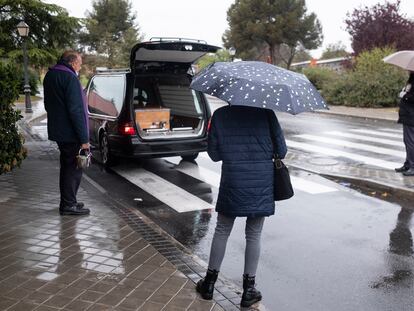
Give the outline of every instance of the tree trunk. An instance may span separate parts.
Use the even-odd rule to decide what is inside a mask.
[[[287,68],[289,71],[292,62],[296,54],[296,47],[290,47],[290,53],[287,63]]]
[[[269,51],[270,63],[273,64],[275,63],[275,52],[274,45],[272,44],[268,44],[269,48]]]

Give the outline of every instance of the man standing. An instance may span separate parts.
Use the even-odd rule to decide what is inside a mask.
[[[57,64],[49,69],[44,79],[44,98],[45,108],[47,112],[48,135],[49,139],[57,142],[60,152],[60,175],[59,184],[61,197],[59,210],[61,215],[85,215],[90,213],[89,209],[85,208],[83,203],[77,201],[76,197],[82,176],[82,169],[77,167],[76,157],[81,149],[89,149],[89,137],[88,120],[86,102],[78,76],[82,63],[81,55],[75,51],[65,51]]]
[[[394,170],[397,172],[401,172],[405,176],[414,176],[414,72],[410,72],[409,80],[400,95],[401,99],[400,101],[399,118],[398,122],[403,124],[403,134],[404,142],[406,149],[406,160],[403,166]]]

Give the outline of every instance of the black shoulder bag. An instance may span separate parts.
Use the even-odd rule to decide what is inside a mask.
[[[274,169],[273,167],[274,175],[274,200],[277,201],[285,200],[291,198],[294,194],[293,188],[292,186],[288,169],[277,154],[275,153],[276,149],[276,140],[273,133],[271,125],[271,116],[269,115],[270,111],[267,115],[268,115],[268,120],[270,136],[272,141],[273,149],[273,159]]]

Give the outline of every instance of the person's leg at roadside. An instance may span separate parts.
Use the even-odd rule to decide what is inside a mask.
[[[247,217],[245,232],[246,238],[245,263],[244,267],[243,284],[243,293],[241,303],[242,307],[248,307],[262,299],[261,293],[255,287],[255,281],[256,273],[260,256],[261,242],[261,235],[265,217]]]
[[[408,170],[409,170],[408,152],[406,140],[407,132],[406,125],[403,125],[403,140],[405,145],[406,151],[406,159],[403,165],[403,166],[400,167],[395,169],[396,172],[398,173],[402,173]]]
[[[60,154],[60,176],[59,185],[61,197],[60,206],[60,211],[61,215],[81,215],[90,214],[88,209],[77,206],[76,196],[82,176],[82,169],[78,169],[76,163],[76,156],[79,150],[79,144],[73,143],[58,143]]]
[[[408,170],[407,170],[402,174],[405,176],[414,176],[414,126],[412,126],[404,125],[403,129],[404,141],[406,147],[407,159]]]
[[[228,238],[232,230],[235,218],[236,217],[230,217],[223,214],[219,213],[217,218],[217,222],[211,248],[208,269],[205,278],[201,280],[197,283],[196,289],[201,295],[205,299],[209,300],[213,298],[214,286],[218,276],[219,271],[225,254]]]

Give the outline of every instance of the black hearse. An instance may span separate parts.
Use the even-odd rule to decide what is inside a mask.
[[[152,38],[150,41],[136,44],[131,50],[130,69],[98,69],[88,83],[86,90],[88,103],[90,127],[90,139],[91,145],[100,151],[103,164],[108,166],[114,163],[117,158],[124,157],[130,158],[180,156],[186,160],[193,160],[197,157],[199,152],[205,151],[207,146],[207,127],[211,114],[208,103],[203,93],[189,89],[193,74],[193,63],[207,53],[215,53],[220,47],[208,45],[205,41],[177,38]]]

